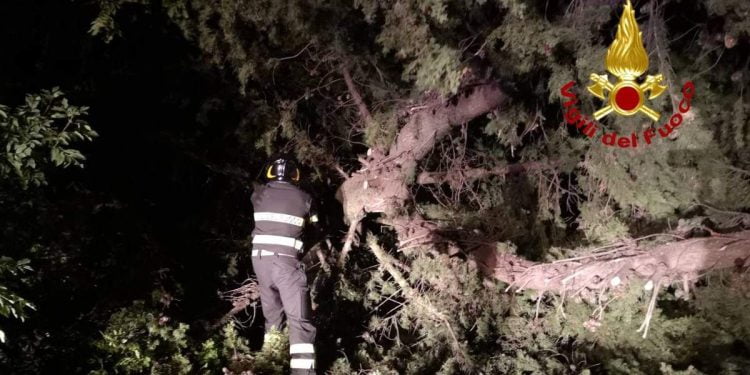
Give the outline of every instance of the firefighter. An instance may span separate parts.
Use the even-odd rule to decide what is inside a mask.
[[[316,330],[312,322],[310,296],[304,265],[300,260],[302,255],[303,244],[300,239],[306,222],[315,224],[318,220],[317,215],[311,210],[312,198],[297,186],[301,177],[301,171],[294,161],[284,157],[280,157],[271,161],[265,168],[265,176],[268,181],[265,185],[256,186],[251,199],[253,205],[255,226],[253,232],[252,265],[257,277],[265,323],[266,341],[270,338],[269,333],[281,329],[285,317],[289,332],[290,352],[291,356],[290,367],[292,374],[315,374],[315,354],[314,345]]]

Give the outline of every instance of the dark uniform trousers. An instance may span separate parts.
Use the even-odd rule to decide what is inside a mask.
[[[303,263],[298,260],[302,245],[300,239],[305,219],[310,213],[311,199],[309,195],[292,184],[281,182],[271,182],[263,186],[256,187],[252,197],[255,222],[253,233],[252,265],[258,281],[262,309],[265,320],[266,334],[274,328],[281,329],[284,323],[288,326],[291,358],[290,367],[292,374],[314,374],[315,362],[314,344],[316,332],[312,319],[309,289]]]
[[[293,258],[276,255],[252,256],[252,262],[260,289],[261,306],[265,319],[265,328],[268,333],[274,328],[278,329],[282,327],[286,314],[286,322],[289,328],[290,351],[292,358],[290,365],[293,374],[315,373],[304,369],[314,369],[314,343],[316,330],[311,320],[310,294],[306,275],[302,263]]]

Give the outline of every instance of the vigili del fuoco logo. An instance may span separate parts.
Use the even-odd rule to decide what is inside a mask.
[[[571,90],[576,81],[570,81],[561,88],[561,95],[567,99],[563,102],[565,122],[578,129],[589,138],[594,138],[598,133],[601,126],[597,121],[611,114],[629,117],[639,115],[646,116],[655,122],[659,122],[660,113],[649,107],[647,102],[661,96],[668,89],[663,83],[663,74],[648,75],[643,79],[639,79],[648,69],[649,62],[648,55],[643,45],[641,35],[630,0],[627,0],[619,22],[615,39],[607,51],[605,62],[606,70],[613,75],[616,80],[612,82],[607,74],[592,73],[590,77],[591,83],[587,88],[589,93],[603,101],[604,105],[593,114],[594,120],[583,114],[577,106],[578,98]],[[619,135],[615,132],[604,132],[601,138],[602,143],[609,146],[617,146],[623,148],[633,148],[643,144],[650,145],[658,137],[665,138],[683,123],[683,115],[690,110],[695,89],[692,81],[687,81],[682,88],[682,98],[678,106],[678,111],[674,112],[667,122],[655,129],[650,127],[642,132],[633,132],[629,135]]]

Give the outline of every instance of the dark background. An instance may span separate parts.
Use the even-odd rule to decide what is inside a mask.
[[[167,296],[161,298],[167,311],[175,311],[174,319],[193,321],[210,320],[226,311],[215,292],[231,280],[220,280],[227,270],[228,257],[238,254],[251,229],[249,197],[251,183],[242,175],[255,176],[261,160],[253,159],[252,151],[237,150],[233,131],[241,114],[232,107],[238,88],[216,70],[201,61],[199,55],[165,19],[156,8],[149,13],[128,14],[126,9],[119,18],[122,35],[108,44],[87,32],[99,8],[84,1],[37,1],[15,0],[0,3],[0,104],[18,105],[28,93],[59,86],[72,104],[90,106],[89,122],[101,137],[81,148],[87,159],[85,169],[51,172],[49,186],[27,194],[44,194],[43,200],[21,212],[7,212],[0,221],[29,227],[27,238],[17,238],[18,248],[1,251],[9,256],[26,257],[29,245],[38,242],[53,243],[43,261],[34,263],[36,281],[45,295],[24,295],[36,303],[39,312],[24,324],[31,337],[14,328],[14,321],[3,325],[10,340],[43,341],[41,347],[56,348],[38,354],[34,364],[15,363],[14,367],[49,373],[78,373],[89,358],[80,358],[90,343],[80,341],[82,337],[96,337],[97,324],[105,321],[114,308],[125,306],[138,299],[147,299],[153,290],[163,290]],[[243,155],[247,160],[230,160],[247,169],[225,172],[220,169],[231,155]],[[236,278],[241,281],[250,271],[248,259],[240,257]],[[5,352],[10,361],[26,361],[30,357],[18,352]],[[58,251],[68,253],[63,263],[50,255]],[[1,350],[12,351],[20,347],[13,345]],[[178,300],[168,291],[180,291]]]

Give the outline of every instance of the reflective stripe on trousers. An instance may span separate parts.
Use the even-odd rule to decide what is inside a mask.
[[[314,349],[314,345],[311,343],[295,343],[290,345],[290,353],[292,357],[290,363],[290,367],[293,372],[297,369],[311,370],[315,368]]]
[[[300,369],[311,370],[315,368],[315,360],[313,359],[305,359],[293,358],[290,362],[290,368],[293,369]]]
[[[303,265],[296,258],[277,256],[253,256],[252,261],[253,267],[258,280],[262,311],[265,319],[267,333],[274,328],[282,327],[285,316],[289,331],[290,353],[292,358],[290,364],[292,374],[314,374],[315,362],[315,353],[314,346],[316,330],[312,322],[312,314],[310,304],[309,288]]]
[[[311,343],[299,343],[295,344],[291,344],[290,347],[290,354],[313,354],[315,353],[313,344]]]

